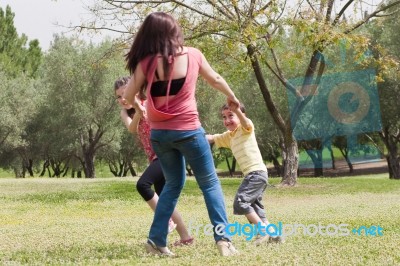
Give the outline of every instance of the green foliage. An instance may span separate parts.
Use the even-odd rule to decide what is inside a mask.
[[[108,41],[98,45],[89,45],[77,39],[56,36],[48,53],[43,57],[38,40],[29,41],[26,35],[18,36],[13,21],[14,15],[8,6],[4,11],[0,8],[0,110],[2,125],[0,129],[0,164],[11,169],[19,168],[31,158],[40,171],[39,163],[49,158],[75,169],[82,169],[84,150],[94,143],[92,139],[97,133],[102,136],[94,147],[96,158],[103,162],[130,157],[139,169],[145,164],[143,155],[119,120],[117,107],[112,98],[112,83],[118,77],[125,74],[123,56]],[[325,23],[324,16],[328,2],[301,2],[295,9],[280,2],[247,1],[189,1],[190,5],[166,2],[156,6],[148,2],[125,8],[129,1],[120,4],[121,15],[130,23],[158,9],[175,14],[184,29],[187,44],[200,48],[216,71],[226,79],[238,97],[247,107],[247,115],[255,123],[258,142],[264,159],[271,160],[280,158],[283,138],[291,134],[282,134],[268,110],[258,82],[255,78],[248,52],[249,45],[253,45],[261,67],[261,71],[278,113],[287,121],[289,117],[285,85],[277,79],[278,67],[283,70],[282,75],[288,79],[304,76],[310,61],[310,56],[315,49],[321,49],[330,63],[325,70],[325,74],[356,69],[351,64],[358,61],[363,55],[369,44],[365,31],[345,32],[355,25],[353,20],[340,19],[337,24]],[[392,132],[397,133],[400,117],[398,105],[399,55],[398,13],[389,10],[390,17],[372,20],[368,23],[378,56],[377,61],[358,65],[362,67],[368,63],[379,68],[380,92],[383,124],[392,126]],[[224,97],[200,80],[197,92],[199,111],[202,124],[208,133],[217,133],[225,131],[221,121],[219,108],[225,101]],[[114,1],[98,1],[93,10],[98,12],[100,7],[109,5]],[[345,44],[347,53],[346,62],[342,62],[340,47]],[[135,29],[133,25],[129,30],[129,39]],[[119,16],[118,9],[114,9],[113,16]],[[126,14],[134,8],[135,12]]]
[[[378,69],[378,84],[381,107],[382,119],[385,126],[391,126],[395,128],[393,131],[397,131],[400,126],[400,110],[398,106],[400,92],[400,88],[399,84],[400,80],[400,50],[399,46],[400,38],[398,33],[400,14],[400,9],[399,8],[389,11],[394,13],[382,21],[373,21],[369,27],[369,31],[372,39],[371,46],[372,51],[375,61],[371,63]]]
[[[2,125],[0,128],[0,167],[4,167],[10,169],[18,170],[27,158],[27,152],[30,144],[28,140],[29,136],[29,131],[27,131],[27,126],[38,113],[38,107],[43,99],[41,80],[34,80],[23,75],[21,75],[16,78],[9,78],[4,72],[0,72],[0,82],[2,85],[0,88],[0,110]]]
[[[93,177],[91,165],[93,165],[96,153],[102,149],[115,149],[119,147],[118,143],[121,132],[121,124],[119,124],[117,107],[113,94],[113,81],[123,73],[122,61],[119,54],[110,52],[111,44],[107,41],[97,46],[89,45],[72,38],[67,38],[57,36],[45,59],[43,66],[44,82],[48,85],[47,96],[49,100],[42,107],[41,114],[32,125],[37,129],[39,138],[35,142],[43,145],[40,149],[46,158],[57,158],[67,164],[70,159],[77,161],[72,163],[72,167],[85,170],[85,175]],[[60,138],[64,141],[59,142]]]
[[[381,142],[383,142],[387,151],[386,153],[381,149],[385,156],[388,162],[390,178],[400,179],[400,156],[398,151],[400,146],[399,132],[400,128],[400,110],[398,107],[400,91],[399,80],[400,82],[400,50],[398,46],[400,39],[398,34],[400,11],[399,6],[395,6],[386,12],[390,14],[381,20],[374,20],[369,24],[368,31],[371,36],[371,42],[370,47],[372,54],[369,64],[377,69],[378,74],[377,79],[382,121],[382,131],[380,132]],[[379,142],[375,141],[376,145],[380,146]]]
[[[4,71],[8,75],[14,78],[23,73],[30,77],[37,77],[39,67],[41,63],[42,53],[38,40],[33,40],[29,42],[28,48],[27,46],[28,37],[24,34],[19,37],[17,31],[14,25],[14,14],[8,5],[4,11],[1,7],[0,9],[0,33],[1,31],[0,40],[0,70]]]
[[[26,46],[28,40],[27,36],[23,34],[19,37],[14,24],[14,14],[8,5],[5,10],[0,8],[0,81],[1,85],[0,89],[0,117],[2,124],[0,131],[0,167],[4,167],[13,170],[16,176],[23,176],[26,168],[23,166],[30,164],[29,159],[29,146],[27,125],[36,114],[41,99],[43,95],[41,88],[41,81],[38,76],[39,68],[41,63],[42,55],[41,49],[37,40],[29,41],[29,47]]]

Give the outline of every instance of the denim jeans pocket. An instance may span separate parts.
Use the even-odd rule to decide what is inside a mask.
[[[200,144],[201,140],[198,135],[194,135],[190,136],[175,140],[172,144],[183,153],[186,159],[191,160],[188,158],[192,158],[192,156],[193,156],[197,157],[199,152],[202,153],[201,145]]]
[[[152,139],[150,139],[151,144],[152,148],[154,151],[157,155],[158,156],[160,155],[156,153],[162,152],[165,148],[160,141]]]
[[[150,140],[151,144],[154,150],[154,147],[160,146],[161,142],[157,140],[151,139]]]
[[[186,137],[172,142],[175,144],[183,144],[191,142],[197,140],[197,137],[195,136],[188,136],[190,137]]]

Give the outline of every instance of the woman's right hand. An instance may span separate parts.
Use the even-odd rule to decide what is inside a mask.
[[[145,108],[141,103],[138,97],[135,97],[135,102],[133,107],[135,108],[135,112],[141,117],[147,118],[146,117],[146,110]]]

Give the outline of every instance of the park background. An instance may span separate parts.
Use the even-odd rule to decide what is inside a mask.
[[[95,14],[92,21],[70,26],[70,30],[96,32],[107,30],[120,33],[119,37],[92,42],[75,35],[56,34],[49,48],[43,51],[39,41],[19,32],[13,24],[14,13],[9,6],[0,6],[0,104],[0,165],[2,213],[0,252],[2,262],[28,264],[108,264],[159,263],[143,254],[140,244],[145,238],[152,216],[135,191],[134,182],[147,163],[135,138],[127,132],[119,118],[119,110],[113,94],[113,83],[116,78],[127,75],[124,63],[124,55],[140,22],[151,11],[162,10],[173,14],[181,23],[187,44],[200,48],[212,65],[228,82],[238,97],[247,107],[246,114],[254,121],[259,146],[270,172],[272,187],[267,191],[266,206],[273,221],[312,223],[348,223],[354,226],[370,226],[378,224],[384,228],[384,236],[332,237],[306,237],[299,234],[288,240],[284,246],[266,247],[267,255],[260,253],[239,237],[238,243],[250,265],[270,262],[274,264],[379,264],[398,264],[399,218],[398,214],[400,167],[399,150],[400,135],[399,80],[399,1],[372,1],[367,13],[359,1],[270,1],[172,1],[99,1],[87,10]],[[357,81],[359,74],[370,70],[364,90],[368,88],[370,108],[362,121],[340,124],[326,112],[329,102],[319,99],[329,90],[344,81]],[[199,112],[203,127],[210,133],[224,131],[218,111],[225,99],[199,79],[197,94]],[[235,190],[240,183],[241,173],[230,151],[213,149],[214,159],[226,196],[226,203],[229,211]],[[188,168],[188,181],[179,205],[187,219],[194,217],[205,223],[206,215],[201,196]],[[211,239],[200,236],[194,249],[182,249],[183,257],[165,263],[197,264],[199,260],[215,264],[224,264],[215,254]],[[361,106],[363,98],[347,94],[340,104],[349,115]],[[229,220],[246,222],[232,215]],[[236,258],[229,261],[236,264],[241,261]]]

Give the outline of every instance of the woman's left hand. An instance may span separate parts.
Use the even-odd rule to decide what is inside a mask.
[[[227,99],[227,103],[230,109],[233,110],[238,109],[240,107],[240,103],[238,99],[234,95],[232,96],[228,96]]]

